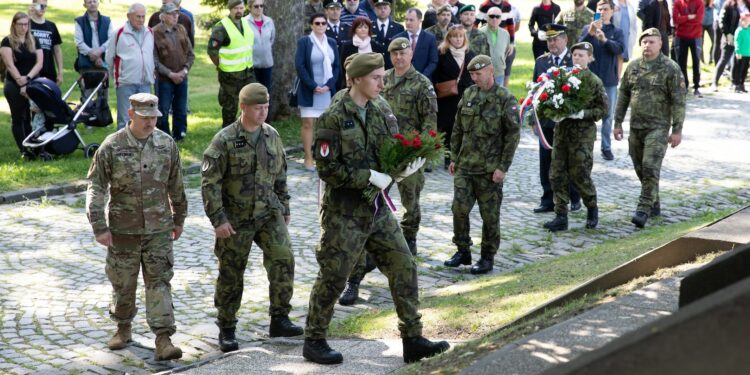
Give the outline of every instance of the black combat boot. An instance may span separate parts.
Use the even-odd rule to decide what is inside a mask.
[[[448,350],[451,346],[445,341],[433,342],[421,336],[417,336],[415,337],[402,339],[403,347],[403,358],[405,363],[411,363],[416,362],[424,358],[430,357]]]
[[[459,249],[450,259],[445,261],[444,264],[447,267],[452,267],[454,268],[460,265],[471,265],[471,252],[467,249]]]
[[[589,229],[593,229],[597,227],[598,223],[598,207],[592,207],[594,208],[589,208],[587,211],[587,216],[586,223],[585,227]]]
[[[360,280],[348,280],[346,286],[339,299],[339,304],[346,306],[353,305],[357,301],[358,297],[359,288]]]
[[[557,214],[555,218],[551,221],[545,223],[543,226],[545,228],[552,232],[562,231],[568,229],[568,219],[567,215]]]
[[[235,328],[234,327],[230,328],[220,328],[219,339],[219,345],[222,352],[229,352],[234,351],[238,349],[238,344],[236,340],[235,333]]]
[[[472,274],[485,274],[489,272],[493,269],[493,258],[483,256],[471,267],[470,272]]]
[[[272,316],[270,325],[269,329],[269,333],[270,337],[290,337],[302,335],[304,332],[303,328],[299,326],[293,324],[286,315]]]
[[[306,338],[304,342],[303,351],[303,357],[310,361],[321,364],[337,364],[343,362],[343,357],[341,353],[331,349],[327,343],[326,339],[312,339]]]
[[[636,211],[633,216],[631,220],[631,221],[635,226],[639,228],[643,228],[644,227],[646,223],[648,218],[648,214],[644,212],[640,211]]]
[[[412,240],[407,240],[407,244],[410,251],[413,256],[416,256],[417,252],[417,246],[416,239],[410,239]]]
[[[660,202],[656,201],[658,202],[655,202],[651,209],[650,213],[650,217],[656,217],[661,216],[661,213]]]

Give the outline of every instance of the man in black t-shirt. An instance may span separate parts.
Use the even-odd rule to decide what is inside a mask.
[[[61,38],[55,23],[45,19],[45,15],[47,8],[47,0],[34,0],[29,9],[29,14],[31,17],[31,33],[39,42],[38,47],[43,50],[43,66],[39,76],[44,77],[56,82],[59,87],[63,83],[63,63],[61,46],[62,42]]]

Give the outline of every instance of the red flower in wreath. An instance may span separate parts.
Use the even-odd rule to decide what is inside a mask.
[[[549,94],[548,96],[547,92],[543,92],[539,97],[539,100],[542,101],[547,101],[545,100],[549,99]]]
[[[561,88],[561,89],[563,93],[567,93],[570,92],[571,88],[572,87],[568,84],[564,84]]]

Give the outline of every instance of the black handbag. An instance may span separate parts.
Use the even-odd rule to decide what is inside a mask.
[[[292,86],[288,94],[288,105],[291,107],[297,107],[298,105],[298,101],[297,92],[299,88],[300,83],[300,79],[296,76]]]

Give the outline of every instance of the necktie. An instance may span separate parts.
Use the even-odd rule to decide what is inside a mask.
[[[561,57],[555,56],[554,60],[554,64],[555,66],[559,66],[560,64],[560,58]]]
[[[416,34],[412,34],[411,37],[411,45],[412,51],[415,51],[417,40],[417,36]]]

